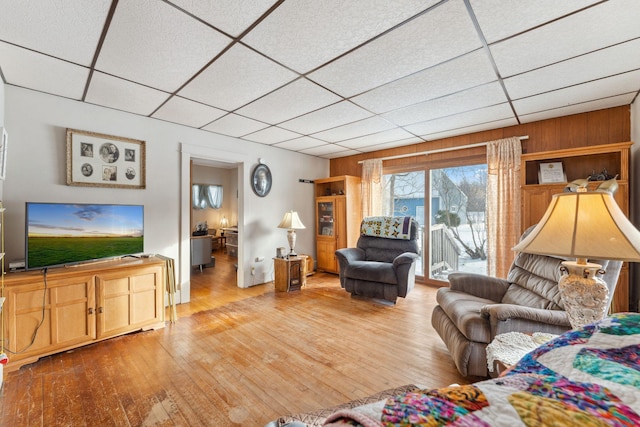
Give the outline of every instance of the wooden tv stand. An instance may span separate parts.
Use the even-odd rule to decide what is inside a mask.
[[[15,370],[42,357],[138,330],[164,328],[164,260],[154,257],[140,259],[130,258],[48,269],[46,277],[41,270],[6,274],[4,279],[6,300],[4,305],[5,325],[5,346],[9,359],[6,371]]]

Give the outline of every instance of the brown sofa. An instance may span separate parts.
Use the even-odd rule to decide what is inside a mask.
[[[526,333],[541,332],[560,334],[572,328],[562,304],[558,288],[558,280],[560,276],[560,264],[564,259],[546,256],[519,253],[511,267],[506,280],[472,273],[454,273],[449,276],[450,287],[439,288],[436,295],[437,304],[432,314],[432,324],[446,345],[460,373],[465,376],[488,376],[486,353],[486,346],[499,334],[516,331]],[[623,263],[616,261],[592,260],[601,265],[606,272],[602,277],[609,289],[609,304]]]

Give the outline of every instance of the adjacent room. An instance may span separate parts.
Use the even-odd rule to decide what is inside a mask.
[[[500,0],[315,1],[301,0],[209,1],[166,0],[0,1],[0,425],[226,426],[467,425],[547,425],[551,422],[640,425],[639,367],[640,253],[640,107],[640,4],[635,0],[518,1]]]

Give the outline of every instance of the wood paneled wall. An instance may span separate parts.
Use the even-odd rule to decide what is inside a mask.
[[[527,153],[631,141],[630,105],[618,107],[535,122],[493,130],[480,132],[416,144],[408,146],[378,151],[352,156],[333,159],[330,162],[330,176],[350,175],[361,176],[361,166],[357,161],[411,153],[417,153],[429,150],[468,145],[510,137],[528,135],[529,139],[523,141],[523,153]],[[429,161],[444,161],[448,158],[473,157],[485,154],[485,147],[429,155]],[[384,161],[384,167],[403,166],[417,166],[428,161],[425,156],[415,156],[399,159]]]

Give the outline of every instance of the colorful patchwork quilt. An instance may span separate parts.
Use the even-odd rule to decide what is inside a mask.
[[[325,426],[527,426],[640,426],[640,313],[619,313],[600,321],[561,335],[529,353],[501,377],[472,384],[435,389],[418,389],[388,398],[379,413],[374,415],[353,409],[341,410],[329,416],[325,422]]]

